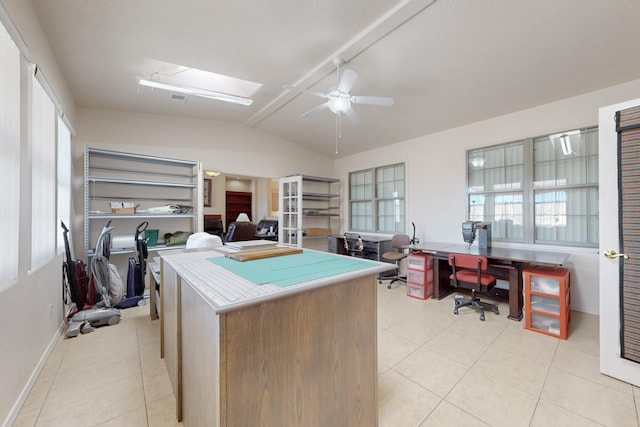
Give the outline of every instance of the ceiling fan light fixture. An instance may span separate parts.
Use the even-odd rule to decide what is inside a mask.
[[[345,113],[350,109],[351,105],[350,100],[345,98],[339,97],[331,97],[327,102],[329,108],[332,112],[336,114]]]

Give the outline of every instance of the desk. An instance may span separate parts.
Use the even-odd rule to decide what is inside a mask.
[[[254,235],[254,239],[261,240],[277,241],[278,239],[278,234],[276,233],[272,234],[264,233],[257,233]]]
[[[376,278],[378,273],[394,268],[390,264],[367,261],[364,269],[280,287],[270,283],[258,286],[207,259],[222,256],[221,252],[208,251],[161,254],[161,350],[176,398],[176,416],[186,426],[328,426],[378,426]]]
[[[382,236],[361,234],[361,238],[363,243],[364,248],[369,255],[368,258],[377,261],[385,261],[381,258],[383,253],[392,251],[394,250],[391,244],[392,237]],[[347,254],[344,247],[344,235],[340,234],[341,235],[333,235],[329,236],[329,252],[337,254],[345,255]]]
[[[159,318],[158,314],[160,311],[158,307],[160,303],[160,299],[159,295],[160,291],[160,269],[160,257],[153,257],[152,260],[147,263],[147,272],[148,270],[150,281],[149,279],[150,309],[150,316],[151,320],[155,320]]]
[[[509,284],[508,298],[509,306],[509,319],[516,320],[522,320],[523,294],[523,279],[522,270],[529,265],[545,265],[555,267],[562,266],[570,255],[566,253],[549,252],[534,250],[502,248],[497,247],[481,250],[474,246],[470,247],[464,244],[456,244],[427,242],[407,247],[412,250],[430,253],[434,258],[434,293],[433,298],[441,299],[452,292],[449,277],[451,270],[448,264],[448,255],[452,253],[466,253],[487,256],[490,265],[489,272],[500,278],[508,280]],[[505,298],[500,289],[495,288],[489,296],[501,299]]]

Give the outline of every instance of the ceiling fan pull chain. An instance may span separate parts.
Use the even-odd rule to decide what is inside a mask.
[[[340,114],[336,115],[336,130],[335,149],[335,154],[338,154],[338,143],[340,136],[340,124],[339,119],[340,121]]]

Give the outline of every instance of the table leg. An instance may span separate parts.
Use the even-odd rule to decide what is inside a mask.
[[[443,259],[433,256],[433,266],[434,288],[433,298],[439,300],[444,298],[452,292],[449,278],[450,272],[450,268],[447,259]]]
[[[517,264],[514,269],[509,269],[509,313],[508,318],[517,321],[521,320],[523,316],[522,310],[523,304],[523,287],[522,270],[523,266],[521,264]]]

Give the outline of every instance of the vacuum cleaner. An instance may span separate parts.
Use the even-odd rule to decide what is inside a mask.
[[[101,296],[101,301],[97,303],[94,307],[76,312],[71,318],[66,334],[67,337],[74,337],[80,333],[85,333],[92,332],[96,327],[109,325],[110,326],[119,323],[121,318],[120,311],[112,306],[112,293],[110,283],[110,268],[108,258],[108,244],[112,227],[110,227],[110,221],[108,221],[101,231],[96,244],[95,254],[90,263],[90,270],[94,277],[94,281],[96,290]],[[114,299],[118,299],[117,291]]]
[[[145,305],[144,294],[145,287],[146,261],[148,254],[147,240],[141,236],[148,226],[148,222],[144,221],[136,227],[135,234],[136,257],[130,257],[128,268],[126,294],[115,307],[122,309]]]

